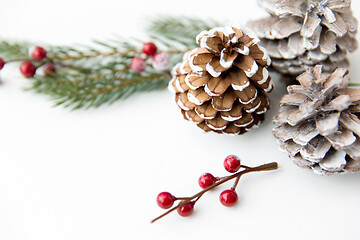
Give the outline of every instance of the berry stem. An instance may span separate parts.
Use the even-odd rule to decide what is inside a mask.
[[[131,50],[125,51],[113,50],[115,51],[105,52],[99,52],[87,54],[69,55],[71,54],[65,55],[58,55],[54,54],[49,56],[49,59],[53,60],[66,61],[83,59],[88,58],[104,57],[116,55],[122,55],[135,54],[139,54],[142,52],[133,49]]]
[[[177,205],[158,217],[152,220],[151,223],[153,223],[169,214],[170,213],[182,207],[194,199],[196,199],[195,202],[199,200],[202,195],[211,190],[222,184],[231,180],[235,178],[237,178],[236,182],[236,185],[242,175],[253,172],[270,171],[278,169],[278,163],[276,162],[266,164],[255,167],[251,167],[243,166],[245,170],[240,171],[231,175],[221,178],[221,180],[208,187],[194,195],[190,197],[181,199],[185,199]]]
[[[81,68],[83,67],[76,66],[69,64],[67,64],[60,62],[55,64],[58,66],[64,68],[72,69],[74,70],[78,70],[80,72],[85,73],[89,73],[90,71],[89,69]],[[49,62],[53,63],[52,61]]]
[[[117,55],[130,55],[128,54],[138,55],[142,53],[141,51],[134,49],[129,49],[131,50],[124,51],[116,50],[108,52],[100,52],[87,54],[71,55],[66,55],[62,56],[54,54],[53,54],[47,57],[51,60],[67,61],[83,59],[89,58],[104,57],[105,57]],[[179,50],[173,49],[175,50],[170,50],[164,51],[170,54],[180,54],[192,49],[188,48],[190,49],[183,50]]]
[[[28,61],[32,60],[30,58],[24,59],[26,58],[22,59],[13,59],[6,61],[6,63],[21,62]]]
[[[251,168],[245,165],[241,165],[241,167],[245,169],[248,169]]]
[[[188,197],[176,197],[176,200],[188,200],[190,198]]]
[[[232,189],[235,190],[239,182],[241,175],[237,177],[233,185]]]

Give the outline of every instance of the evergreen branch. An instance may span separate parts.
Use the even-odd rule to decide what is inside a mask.
[[[46,76],[39,74],[35,75],[28,90],[32,90],[36,92],[49,95],[56,101],[56,105],[63,105],[74,109],[83,108],[98,107],[106,103],[110,104],[117,100],[126,98],[136,92],[141,92],[157,90],[166,87],[170,79],[170,74],[168,70],[164,71],[157,71],[150,66],[141,74],[135,73],[130,70],[130,63],[133,58],[140,55],[139,47],[124,40],[113,44],[96,41],[94,46],[81,46],[77,47],[55,46],[46,46],[47,52],[47,58],[42,62],[40,62],[36,65],[40,66],[47,62],[54,64],[57,68],[57,72],[53,74]],[[6,62],[29,60],[29,47],[34,45],[29,43],[7,42],[4,41],[0,43],[0,52],[1,56],[6,56]],[[175,49],[169,49],[169,54],[174,55],[182,55],[183,51]],[[10,59],[14,57],[17,59]]]
[[[159,50],[169,54],[171,63],[167,70],[156,70],[151,65],[151,56],[147,60],[147,67],[141,74],[133,72],[130,67],[131,60],[136,56],[147,57],[141,52],[143,42],[136,39],[124,39],[120,37],[114,40],[101,41],[95,40],[91,46],[78,45],[74,46],[61,46],[43,45],[47,52],[47,57],[38,63],[33,61],[37,68],[51,62],[56,68],[56,73],[41,75],[39,69],[31,82],[31,86],[27,89],[40,93],[49,95],[56,101],[56,105],[63,105],[74,109],[83,108],[98,107],[106,103],[112,103],[117,100],[126,98],[134,93],[162,89],[167,85],[170,79],[170,68],[182,59],[183,54],[196,46],[195,39],[196,35],[203,30],[207,30],[220,24],[213,21],[206,21],[194,18],[178,17],[160,17],[152,20],[147,28]],[[29,53],[30,47],[37,45],[28,42],[0,41],[0,55],[7,63],[31,60]]]
[[[65,107],[72,107],[73,109],[94,107],[98,107],[106,103],[111,104],[117,100],[126,98],[136,92],[143,92],[161,89],[167,86],[169,79],[167,75],[163,74],[150,74],[146,75],[134,74],[131,76],[124,77],[116,73],[111,73],[95,75],[83,75],[77,73],[69,75],[56,74],[56,76],[46,77],[36,77],[32,84],[31,90],[49,95],[56,101],[56,105],[65,105]],[[54,78],[58,80],[53,81]]]

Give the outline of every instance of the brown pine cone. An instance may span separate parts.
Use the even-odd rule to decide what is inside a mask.
[[[199,47],[186,54],[183,62],[175,66],[173,70],[173,78],[168,87],[176,92],[176,102],[180,108],[185,119],[195,122],[201,128],[207,132],[212,131],[235,135],[244,133],[251,128],[259,125],[264,118],[264,113],[269,109],[269,102],[265,92],[270,92],[273,86],[267,68],[266,68],[271,62],[266,50],[256,44],[256,39],[250,37],[235,27],[227,27],[223,28],[216,28],[209,31],[204,31],[197,36],[197,40]]]
[[[340,67],[349,68],[349,62],[347,58],[347,53],[357,49],[356,33],[358,24],[350,9],[352,0],[258,0],[260,6],[266,9],[272,15],[263,19],[252,21],[248,24],[261,40],[260,44],[267,49],[272,60],[272,67],[277,71],[284,74],[297,75],[302,73],[307,69],[311,68],[318,64],[323,65],[323,70],[329,73],[333,72],[336,68]]]
[[[322,66],[319,65],[314,68],[308,70],[297,78],[301,85],[293,85],[288,87],[288,94],[283,97],[280,102],[280,109],[278,114],[274,120],[276,126],[273,131],[275,136],[279,141],[281,149],[287,152],[292,160],[299,166],[312,169],[315,173],[322,174],[356,172],[360,171],[360,89],[349,88],[348,84],[350,80],[346,69],[340,68],[336,70],[330,75],[322,72]]]

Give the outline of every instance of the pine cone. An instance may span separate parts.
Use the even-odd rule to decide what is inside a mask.
[[[272,60],[272,67],[277,71],[284,74],[297,75],[302,73],[307,69],[311,68],[318,64],[323,65],[326,72],[331,73],[338,67],[349,68],[349,63],[347,56],[347,52],[353,52],[357,47],[356,33],[357,31],[357,21],[350,10],[352,0],[258,0],[260,6],[266,9],[271,15],[270,17],[250,22],[249,27],[253,29],[257,35],[261,40],[261,45],[267,49]]]
[[[315,172],[319,174],[324,174],[354,172],[360,172],[360,89],[348,88],[348,84],[350,80],[347,69],[339,68],[330,75],[322,72],[322,66],[319,65],[312,69],[309,69],[297,78],[301,85],[293,85],[288,87],[288,94],[283,97],[280,102],[280,109],[278,114],[274,120],[275,127],[273,131],[276,138],[279,139],[280,147],[289,154],[289,157],[298,165],[302,167],[310,168]]]
[[[267,54],[266,50],[256,44],[256,39],[250,37],[235,27],[227,27],[223,28],[216,28],[209,31],[204,31],[197,36],[197,41],[200,47],[193,50],[185,55],[183,62],[175,66],[172,73],[173,77],[168,87],[176,92],[176,102],[180,108],[185,119],[195,122],[201,128],[207,132],[212,131],[235,135],[244,133],[251,128],[259,125],[264,118],[264,114],[269,107],[269,102],[267,97],[264,92],[270,92],[273,86],[267,68],[271,61]]]

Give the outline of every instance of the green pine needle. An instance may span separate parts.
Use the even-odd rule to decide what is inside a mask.
[[[221,23],[213,20],[203,20],[199,18],[187,17],[181,16],[177,17],[167,16],[162,16],[151,19],[146,27],[147,31],[152,35],[150,36],[166,39],[166,41],[172,41],[182,45],[186,47],[197,47],[195,38],[200,32],[221,26]]]

